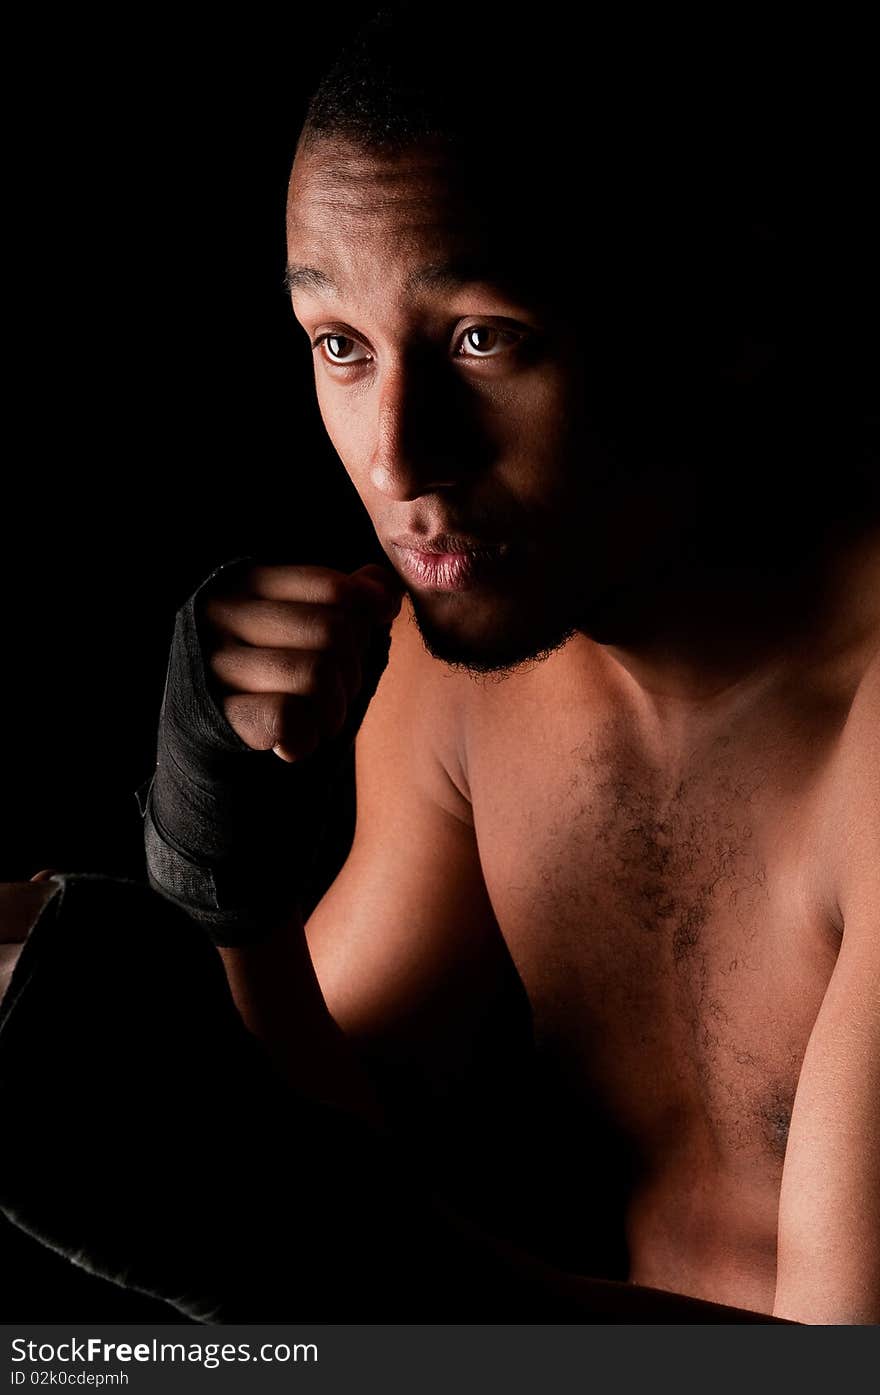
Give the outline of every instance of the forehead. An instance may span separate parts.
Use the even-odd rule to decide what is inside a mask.
[[[381,210],[412,209],[442,201],[444,188],[452,199],[464,191],[464,169],[450,151],[437,144],[422,142],[397,152],[368,151],[343,140],[319,138],[298,148],[291,175],[288,196],[288,211],[297,214],[322,207],[347,208],[365,214],[378,214]]]
[[[356,275],[378,274],[393,261],[469,265],[485,279],[491,270],[502,281],[515,270],[520,281],[524,280],[522,260],[509,233],[500,203],[447,151],[426,144],[395,154],[369,153],[346,144],[324,139],[298,151],[291,175],[287,207],[288,255],[293,263]]]
[[[326,214],[369,220],[398,215],[404,218],[441,216],[446,206],[469,203],[465,166],[441,145],[423,142],[397,152],[366,151],[343,140],[320,138],[299,147],[292,169],[288,192],[288,221],[300,222]]]

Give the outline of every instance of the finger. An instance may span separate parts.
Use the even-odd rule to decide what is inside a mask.
[[[321,674],[315,681],[315,687],[320,689],[320,698],[315,693],[234,693],[224,699],[222,705],[227,721],[245,743],[254,750],[270,750],[280,743],[295,759],[314,750],[322,738],[334,735],[343,727],[348,705],[337,669],[331,674]]]
[[[30,882],[38,882],[47,880],[58,872],[58,869],[48,868],[40,871],[30,878]]]
[[[379,587],[395,598],[402,598],[405,587],[403,582],[395,570],[388,564],[380,564],[370,563],[352,572],[349,576],[350,581],[357,584],[368,582]]]
[[[233,594],[246,594],[267,600],[290,601],[311,605],[343,605],[350,599],[351,589],[348,574],[327,567],[315,566],[260,564],[254,563],[240,571],[236,569],[234,575],[230,574],[226,586],[222,572],[210,589],[212,595]]]
[[[248,645],[230,644],[216,650],[209,660],[209,669],[223,690],[240,693],[286,693],[320,697],[321,688],[316,679],[316,654],[322,654],[328,670],[334,663],[337,667],[346,699],[350,700],[359,689],[362,679],[361,660],[350,643],[333,650],[301,650],[289,648],[259,648]],[[325,674],[324,683],[329,685],[329,679]]]
[[[351,573],[351,581],[356,585],[361,596],[373,602],[372,610],[375,616],[381,623],[390,623],[398,614],[402,605],[405,589],[397,574],[389,568],[374,564],[369,564]]]
[[[214,596],[205,601],[202,612],[206,624],[223,637],[232,637],[245,644],[263,648],[285,648],[312,650],[332,649],[338,646],[363,647],[368,639],[369,619],[363,612],[360,593],[352,587],[352,595],[347,607],[261,599],[244,601],[239,598]]]
[[[248,644],[227,644],[213,653],[207,665],[223,693],[286,693],[320,700],[325,691],[331,692],[336,684],[333,667],[342,684],[344,698],[348,703],[360,688],[363,677],[360,654],[349,647],[337,650],[256,649]]]
[[[271,750],[281,743],[294,759],[310,753],[320,742],[320,732],[314,711],[309,700],[283,693],[254,695],[248,694],[233,694],[223,700],[223,711],[230,725],[247,745],[255,751]],[[294,723],[292,709],[295,703],[300,707]]]

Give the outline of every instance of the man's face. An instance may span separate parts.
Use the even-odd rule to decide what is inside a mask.
[[[625,469],[610,460],[586,421],[584,350],[589,328],[561,288],[579,277],[579,231],[553,209],[555,259],[539,248],[512,251],[517,207],[481,207],[447,154],[425,145],[396,156],[371,155],[327,138],[299,150],[292,172],[288,208],[289,275],[295,315],[312,341],[317,395],[325,427],[366,508],[387,556],[409,589],[422,636],[434,655],[477,671],[504,669],[551,651],[579,628],[599,633],[612,596],[655,556],[671,491],[634,486]]]

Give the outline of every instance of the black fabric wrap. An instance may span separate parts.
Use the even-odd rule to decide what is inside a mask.
[[[581,1307],[516,1282],[490,1251],[468,1245],[424,1190],[402,1146],[329,1105],[294,1092],[279,1076],[260,1043],[246,1030],[235,1008],[218,955],[201,925],[143,884],[84,873],[54,875],[59,890],[44,906],[26,943],[0,1008],[0,1107],[5,1122],[0,1205],[11,1221],[67,1258],[104,1278],[163,1300],[201,1322],[571,1320],[585,1317]]]
[[[200,921],[218,945],[235,945],[254,940],[293,912],[309,876],[328,821],[330,804],[364,715],[389,658],[391,625],[377,626],[362,664],[363,684],[349,708],[344,728],[312,755],[288,764],[270,751],[252,751],[225,719],[204,655],[201,606],[211,584],[220,575],[224,585],[231,580],[231,571],[259,560],[247,555],[220,564],[198,587],[176,614],[159,723],[155,772],[136,794],[144,821],[144,841],[149,885]]]

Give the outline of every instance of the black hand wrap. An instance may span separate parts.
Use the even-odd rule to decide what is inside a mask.
[[[310,755],[289,764],[270,751],[253,751],[230,726],[216,700],[203,655],[200,603],[214,577],[258,560],[249,556],[232,559],[214,570],[177,612],[159,724],[156,768],[149,782],[136,793],[144,820],[147,871],[150,885],[203,924],[216,943],[225,946],[252,942],[288,916],[297,906],[327,823],[334,787],[389,656],[390,625],[378,626],[362,662],[363,684],[349,708],[344,728]]]

